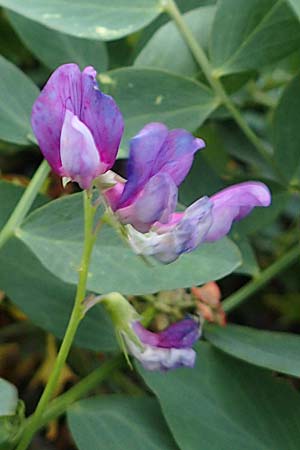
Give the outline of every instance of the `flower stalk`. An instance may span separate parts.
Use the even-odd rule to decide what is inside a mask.
[[[15,231],[21,224],[29,211],[35,199],[47,176],[49,174],[50,168],[47,161],[43,159],[43,161],[35,173],[21,198],[15,208],[7,222],[3,228],[0,233],[0,248],[4,245],[6,241],[10,238]]]
[[[83,303],[86,293],[86,287],[89,267],[92,251],[97,236],[93,232],[94,218],[96,210],[91,201],[91,193],[85,190],[83,194],[84,198],[84,244],[80,267],[79,268],[79,280],[76,295],[72,312],[54,367],[47,384],[38,404],[29,426],[25,430],[17,449],[18,450],[26,450],[35,432],[39,427],[40,422],[47,406],[52,397],[60,375],[67,358],[80,322],[84,315],[83,308]]]

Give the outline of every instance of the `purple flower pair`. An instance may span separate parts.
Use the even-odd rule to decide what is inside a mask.
[[[168,263],[175,260],[182,254],[193,250],[203,242],[210,242],[220,239],[230,231],[233,222],[242,219],[256,206],[269,206],[271,199],[270,192],[264,184],[259,182],[246,182],[229,187],[209,198],[204,197],[192,204],[182,213],[176,213],[178,187],[185,178],[191,167],[195,153],[205,147],[205,142],[183,129],[169,130],[163,123],[149,123],[130,142],[130,149],[127,170],[127,181],[120,182],[114,174],[108,177],[116,180],[112,187],[103,192],[109,204],[121,222],[126,225],[130,244],[136,253],[153,256],[161,262]],[[87,189],[92,185],[95,178],[107,172],[114,164],[123,131],[123,118],[114,100],[100,91],[96,81],[96,71],[91,67],[86,67],[82,73],[76,64],[67,64],[58,68],[52,75],[33,106],[32,117],[32,126],[42,151],[54,171],[66,179],[78,182],[83,189]]]

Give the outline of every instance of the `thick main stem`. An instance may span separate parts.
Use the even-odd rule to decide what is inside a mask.
[[[225,312],[229,312],[237,307],[242,303],[249,297],[256,293],[260,289],[264,287],[268,282],[278,274],[284,270],[289,266],[297,261],[300,257],[300,246],[297,245],[289,251],[263,271],[252,281],[247,284],[223,301],[222,305]]]
[[[215,73],[204,51],[197,41],[184,20],[174,0],[161,0],[165,12],[168,13],[173,20],[186,43],[211,86],[217,96],[228,110],[236,122],[250,141],[255,146],[257,150],[273,169],[281,180],[283,177],[281,172],[276,165],[269,152],[261,140],[252,130],[244,119],[240,112],[236,107],[227,94],[221,82]]]
[[[21,224],[31,207],[50,170],[50,168],[46,160],[43,161],[35,173],[21,198],[15,208],[7,222],[3,228],[0,233],[0,249],[4,244],[11,236],[14,232]]]
[[[85,222],[84,245],[79,272],[79,280],[76,295],[72,312],[54,367],[47,384],[38,404],[29,427],[25,431],[23,436],[16,450],[25,450],[28,446],[36,429],[39,427],[39,423],[46,407],[53,394],[68,355],[78,327],[83,315],[83,307],[82,303],[84,299],[86,291],[86,285],[91,254],[95,240],[95,235],[92,234],[95,210],[91,203],[88,192],[84,191],[84,212]]]

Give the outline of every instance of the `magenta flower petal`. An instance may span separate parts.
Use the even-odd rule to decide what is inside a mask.
[[[81,102],[81,73],[79,67],[74,64],[68,64],[59,67],[51,76],[33,106],[31,122],[33,130],[43,154],[55,172],[61,175],[60,139],[66,108],[79,117]]]
[[[271,195],[269,190],[266,185],[260,182],[244,182],[227,188],[214,195],[210,198],[213,204],[212,214],[213,222],[206,236],[205,241],[210,242],[220,239],[229,233],[233,222],[240,220],[250,213],[254,207],[266,207],[270,205],[271,201]]]
[[[195,137],[190,133],[181,129],[177,129],[169,131],[165,125],[160,123],[150,123],[143,128],[130,142],[130,150],[127,171],[128,180],[125,187],[123,194],[120,200],[119,208],[126,206],[134,201],[140,190],[143,189],[151,177],[159,173],[164,173],[169,175],[177,186],[181,183],[190,169],[193,161],[194,153],[205,146],[204,141]]]
[[[175,261],[181,254],[193,251],[200,243],[204,241],[212,223],[212,214],[211,216],[212,203],[207,197],[203,197],[192,205],[183,213],[177,213],[176,218],[177,223],[173,225],[171,217],[172,225],[168,224],[163,225],[156,223],[152,230],[146,234],[141,233],[130,227],[128,234],[130,244],[136,253],[151,256],[163,263],[169,263]]]
[[[120,111],[112,97],[104,94],[99,89],[96,80],[96,72],[89,67],[82,72],[82,101],[80,118],[87,126],[90,129],[95,141],[96,146],[100,154],[100,160],[106,164],[106,170],[110,169],[113,165],[115,161],[123,132],[124,127],[123,118]]]
[[[172,179],[167,174],[159,173],[151,178],[146,185],[135,202],[131,205],[117,211],[118,216],[124,224],[130,224],[134,226],[136,230],[143,232],[147,232],[153,223],[159,221],[163,223],[168,221],[169,217],[176,207],[177,201],[177,188]]]
[[[168,134],[168,129],[163,123],[148,123],[130,142],[130,146],[129,157],[127,165],[127,175],[128,179],[122,196],[119,204],[119,208],[125,207],[132,202],[139,192],[146,184],[155,173],[153,169],[154,164],[159,152],[160,152]]]
[[[201,334],[200,326],[198,322],[192,319],[185,319],[170,326],[164,331],[157,333],[152,332],[146,329],[138,321],[132,322],[132,327],[138,338],[144,346],[143,350],[139,349],[135,343],[126,336],[125,337],[129,351],[136,357],[147,370],[158,371],[156,370],[165,371],[181,367],[193,367],[195,362],[196,353],[191,347],[199,338]]]
[[[87,67],[82,73],[76,64],[67,64],[61,66],[53,73],[33,105],[32,116],[32,127],[44,156],[48,161],[54,171],[60,175],[67,177],[72,156],[68,152],[68,168],[64,168],[61,152],[61,141],[75,140],[74,127],[65,126],[63,140],[61,136],[67,110],[71,113],[88,129],[98,153],[98,164],[94,168],[95,158],[95,152],[89,153],[94,159],[86,163],[81,167],[86,171],[82,175],[82,179],[92,178],[105,172],[113,165],[123,130],[123,122],[121,114],[113,99],[103,94],[98,88],[95,79],[96,71],[91,67]],[[78,153],[75,157],[74,168],[78,163]],[[93,166],[93,170],[87,175],[87,169]],[[70,130],[72,136],[67,136]],[[90,143],[87,148],[91,149]],[[82,137],[82,132],[78,134]],[[75,182],[77,180],[71,177]]]
[[[168,173],[172,178],[178,187],[182,182],[191,168],[196,151],[204,148],[205,144],[202,139],[196,138],[190,133],[183,129],[175,129],[170,131],[165,142],[162,149],[155,160],[154,168],[153,169],[154,173],[160,172]]]

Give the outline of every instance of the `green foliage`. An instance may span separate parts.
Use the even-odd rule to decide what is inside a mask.
[[[28,145],[33,139],[30,122],[30,117],[32,105],[39,92],[37,87],[15,66],[5,59],[0,56],[0,71],[1,75],[0,96],[0,139],[10,142],[22,145]]]
[[[218,5],[212,31],[212,37],[210,51],[211,59],[216,71],[221,75],[252,69],[257,69],[264,65],[276,62],[299,48],[300,38],[300,28],[296,18],[286,3],[281,0],[249,0],[237,11],[237,0],[221,0]]]
[[[300,0],[177,0],[178,11],[172,0],[0,0],[0,120],[1,174],[8,175],[14,182],[0,180],[0,228],[4,228],[12,214],[19,211],[24,188],[14,183],[25,183],[40,159],[30,123],[32,105],[53,69],[64,63],[75,62],[82,68],[92,65],[97,69],[100,88],[114,97],[124,117],[125,131],[114,170],[124,176],[129,140],[148,122],[163,122],[170,128],[184,128],[205,140],[207,147],[196,155],[190,173],[180,187],[179,210],[234,183],[251,180],[263,181],[272,191],[272,205],[267,208],[258,208],[242,221],[234,225],[229,236],[215,243],[203,245],[169,265],[143,259],[134,254],[125,239],[106,223],[102,226],[93,251],[90,266],[83,264],[84,223],[82,193],[67,194],[52,174],[43,185],[43,196],[35,190],[27,205],[28,217],[13,221],[8,234],[0,234],[0,313],[3,336],[0,329],[0,369],[17,387],[0,377],[0,449],[11,450],[33,425],[32,419],[24,421],[24,404],[18,397],[26,399],[26,416],[35,408],[37,393],[33,389],[43,377],[43,364],[50,367],[46,376],[53,380],[52,359],[56,358],[47,348],[42,356],[33,336],[29,338],[30,322],[63,341],[63,357],[59,362],[63,375],[58,381],[56,394],[53,385],[38,422],[37,429],[66,412],[72,437],[79,450],[159,449],[202,450],[297,450],[300,442],[299,357],[299,297],[300,113]],[[197,360],[195,369],[180,369],[167,373],[151,373],[138,366],[136,374],[109,355],[119,351],[113,324],[95,295],[116,291],[124,295],[149,329],[159,331],[188,315],[223,314],[212,283],[209,299],[198,298],[191,287],[201,285],[217,279],[225,301],[228,294],[230,308],[240,308],[226,320],[233,322],[224,327],[204,322],[202,343],[196,344]],[[81,321],[74,339],[68,325],[75,296],[80,300],[75,316]],[[57,448],[68,445],[58,422]],[[71,343],[78,347],[64,365]],[[39,434],[37,445],[48,447],[43,434]],[[97,395],[87,400],[78,400],[92,390]],[[247,307],[241,304],[251,294],[255,294]],[[95,306],[86,313],[87,298]],[[289,265],[298,262],[295,270],[285,271]],[[67,391],[51,402],[60,389]],[[130,323],[122,316],[126,326],[133,333]],[[97,212],[97,220],[103,212],[102,205]]]
[[[154,392],[160,403],[165,418],[176,441],[182,450],[210,450],[222,448],[222,450],[256,450],[260,448],[279,450],[283,448],[294,450],[298,445],[300,431],[298,417],[300,410],[300,396],[284,381],[278,381],[268,372],[237,360],[217,351],[207,344],[202,343],[198,347],[198,359],[196,367],[192,371],[187,369],[171,372],[165,375],[139,370],[150,389]]]
[[[8,16],[11,23],[23,42],[32,52],[35,56],[47,66],[52,69],[56,68],[60,65],[70,62],[77,63],[81,69],[89,65],[93,65],[97,71],[101,72],[106,70],[108,65],[108,58],[105,44],[100,41],[95,42],[94,40],[80,38],[63,33],[49,28],[13,12],[8,12]]]
[[[115,98],[124,116],[125,122],[125,131],[123,141],[122,150],[119,156],[127,156],[127,141],[131,138],[147,123],[154,121],[161,121],[171,128],[183,127],[193,132],[217,107],[217,101],[211,90],[202,84],[189,79],[166,71],[131,67],[133,68],[124,68],[112,71],[99,77],[102,88]]]
[[[220,278],[231,272],[240,264],[240,255],[235,245],[226,238],[213,244],[207,244],[200,246],[198,250],[183,256],[171,265],[162,265],[153,261],[146,263],[134,254],[127,244],[121,242],[120,238],[112,228],[103,225],[94,249],[88,280],[88,289],[95,292],[104,293],[116,290],[124,294],[144,294],[204,283],[211,280]],[[17,236],[34,252],[45,267],[62,280],[73,284],[77,284],[77,269],[79,265],[82,248],[83,225],[81,208],[82,202],[82,195],[73,195],[53,202],[32,214],[21,229],[17,231]]]
[[[45,0],[29,0],[26,4],[21,0],[1,0],[0,5],[53,29],[70,34],[74,36],[103,40],[113,40],[129,34],[144,26],[153,20],[162,11],[158,0],[103,0],[99,2],[96,0],[92,0],[87,4],[82,4],[81,0],[53,0],[49,2]]]
[[[299,377],[300,369],[300,364],[297,356],[299,347],[300,337],[296,335],[288,333],[273,332],[255,329],[247,327],[230,324],[223,328],[211,325],[205,326],[205,337],[216,347],[229,354],[252,364],[272,370]]]
[[[120,450],[126,448],[133,450],[139,450],[142,442],[144,450],[176,450],[177,448],[168,430],[158,404],[154,399],[145,397],[135,398],[115,395],[107,398],[94,398],[76,403],[68,410],[68,420],[72,434],[79,450]]]

